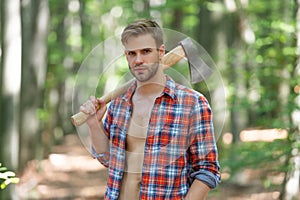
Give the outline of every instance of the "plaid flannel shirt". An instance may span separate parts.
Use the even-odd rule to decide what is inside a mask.
[[[214,136],[212,117],[211,109],[205,97],[201,94],[191,89],[185,87],[174,82],[171,78],[167,76],[167,83],[163,92],[156,100],[150,118],[144,152],[144,159],[141,183],[140,186],[140,199],[157,200],[168,200],[183,199],[186,195],[193,180],[197,179],[205,183],[211,188],[216,187],[220,181],[220,177],[217,148]],[[131,98],[136,88],[136,83],[134,83],[127,92],[111,102],[104,122],[104,126],[107,136],[110,141],[110,151],[97,159],[108,168],[108,176],[107,187],[105,197],[106,200],[117,200],[120,192],[120,188],[124,171],[126,133],[128,128],[132,110]]]

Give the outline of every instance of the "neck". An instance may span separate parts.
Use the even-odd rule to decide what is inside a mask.
[[[137,86],[136,93],[137,95],[146,96],[160,95],[164,89],[164,88],[166,84],[166,76],[162,73],[157,73],[157,75],[150,80],[146,82],[137,82]]]

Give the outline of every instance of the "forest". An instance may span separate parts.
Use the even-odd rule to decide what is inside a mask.
[[[167,73],[205,95],[212,106],[222,177],[222,181],[218,188],[210,192],[208,199],[268,199],[293,200],[300,199],[300,30],[300,0],[275,0],[271,1],[251,0],[186,0],[180,1],[158,0],[0,0],[0,166],[0,199],[99,199],[103,197],[103,188],[105,184],[105,171],[91,156],[83,161],[82,154],[89,156],[89,137],[86,133],[86,126],[75,127],[71,122],[70,117],[79,111],[79,106],[92,95],[102,96],[131,78],[128,74],[128,68],[119,39],[120,34],[127,24],[141,18],[150,18],[156,20],[164,29],[166,40],[166,50],[170,51],[183,38],[187,37],[191,38],[203,60],[213,71],[213,75],[200,83],[191,84],[187,61],[183,60],[171,67]],[[52,179],[44,174],[56,168],[44,164],[51,163],[58,168],[64,169],[65,183],[70,187],[77,182],[83,183],[76,189],[62,197],[54,195],[62,194],[63,178],[60,171],[53,171],[52,177],[61,177],[54,183],[59,189],[48,190],[47,185]],[[71,165],[78,169],[81,161],[87,164],[80,169],[91,169],[89,180],[91,186],[81,178],[83,171],[70,169]],[[69,161],[60,166],[64,159]]]

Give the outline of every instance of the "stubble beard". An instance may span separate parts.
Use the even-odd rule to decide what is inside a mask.
[[[140,73],[139,72],[135,72],[134,69],[136,67],[131,68],[129,67],[130,70],[132,75],[139,81],[142,82],[146,82],[148,81],[155,76],[158,70],[159,64],[159,62],[155,62],[157,63],[150,64],[145,67],[147,69]]]

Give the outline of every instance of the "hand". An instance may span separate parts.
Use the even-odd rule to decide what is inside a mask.
[[[184,200],[195,200],[193,199],[201,200],[205,200],[207,197],[208,193],[210,190],[210,188],[205,184],[203,182],[196,179],[195,179],[190,188],[187,195]]]
[[[86,101],[81,107],[80,105],[80,111],[85,113],[86,114],[90,115],[90,116],[86,122],[88,126],[92,126],[99,125],[99,122],[101,122],[104,115],[107,109],[106,104],[104,101],[99,98],[92,96],[91,95],[90,100]]]

